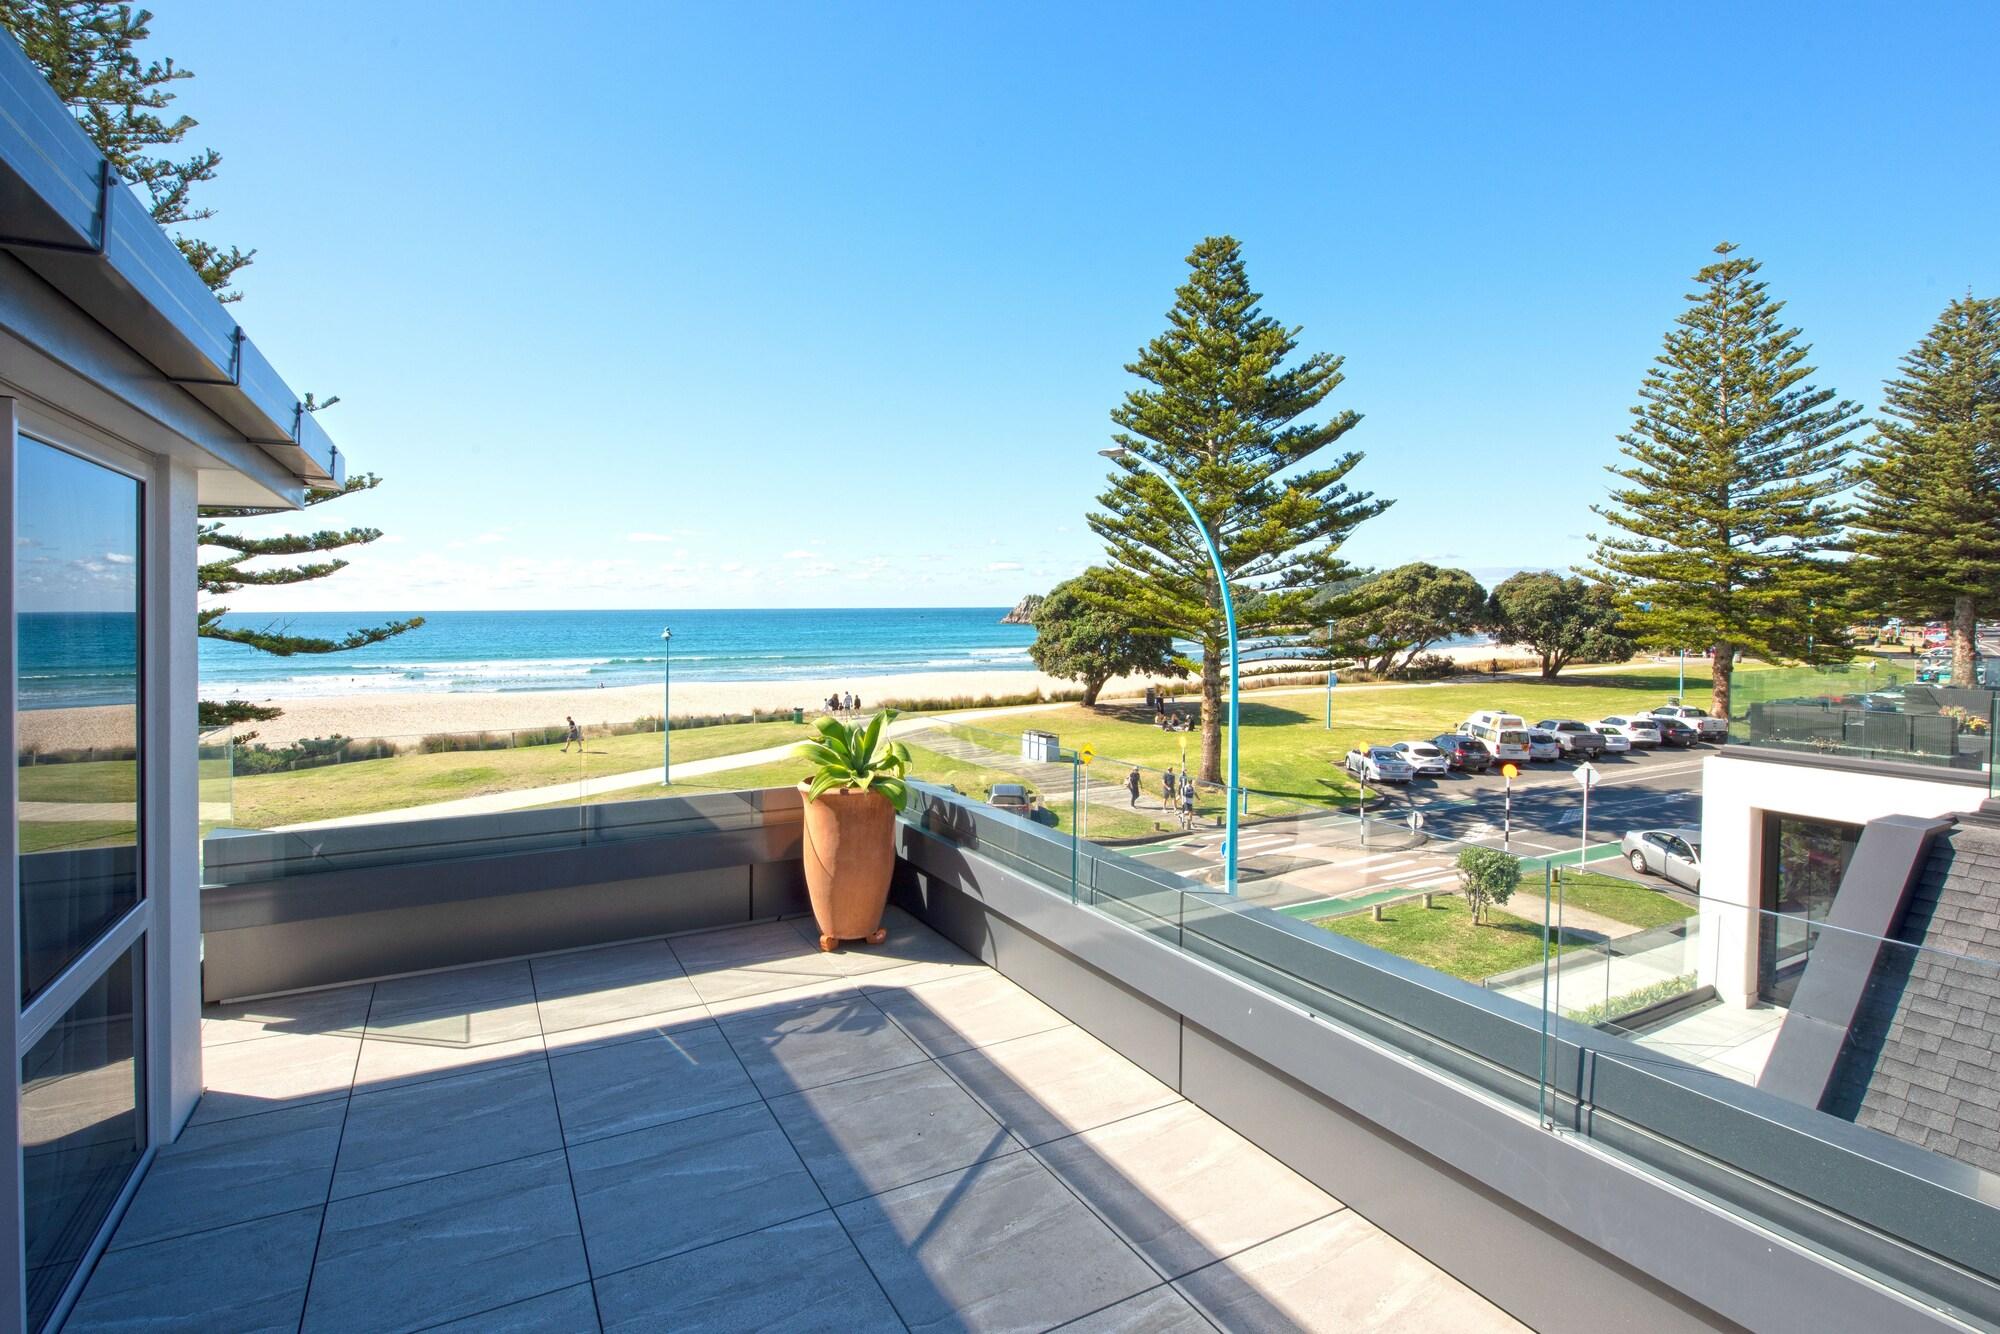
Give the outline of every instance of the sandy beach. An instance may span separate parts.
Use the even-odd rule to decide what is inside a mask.
[[[304,738],[331,736],[413,738],[435,733],[558,726],[570,715],[585,726],[626,723],[660,713],[661,688],[650,685],[567,690],[483,692],[377,692],[292,698],[265,697],[250,691],[241,698],[284,708],[283,718],[237,729],[255,731],[263,744],[282,745]],[[1029,669],[916,673],[822,680],[674,682],[672,704],[674,717],[799,707],[811,711],[832,692],[853,689],[868,708],[885,699],[948,699],[1017,696],[1039,691],[1049,696],[1077,690],[1077,684]],[[131,744],[130,710],[108,707],[29,711],[19,715],[19,744],[49,749]],[[1522,651],[1477,644],[1443,651],[1468,664],[1521,656]],[[1147,677],[1115,679],[1104,691],[1105,698],[1142,695]],[[1160,683],[1191,695],[1198,683],[1188,678]]]

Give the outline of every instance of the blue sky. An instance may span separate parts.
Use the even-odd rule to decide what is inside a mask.
[[[1236,234],[1268,311],[1348,362],[1334,405],[1359,409],[1357,484],[1398,502],[1348,543],[1351,559],[1380,567],[1420,558],[1497,573],[1579,560],[1638,381],[1713,243],[1742,244],[1815,345],[1821,380],[1871,407],[1896,360],[1955,294],[2000,295],[2000,97],[1990,72],[2000,16],[1994,5],[1457,7],[985,6],[262,4],[157,0],[154,48],[197,72],[180,103],[225,157],[210,234],[259,248],[238,316],[297,388],[342,395],[327,429],[385,487],[312,516],[380,526],[392,535],[320,586],[239,594],[242,609],[934,605],[1005,603],[1072,573],[1098,554],[1081,518],[1097,491],[1124,362],[1160,328],[1187,251],[1206,233]]]

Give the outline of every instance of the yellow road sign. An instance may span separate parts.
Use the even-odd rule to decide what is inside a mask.
[[[1094,760],[1095,756],[1094,748],[1087,744],[1079,749],[1079,757],[1081,762],[1086,765],[1090,763]]]
[[[1503,764],[1501,771],[1504,777],[1510,780],[1518,775],[1519,771],[1518,767],[1512,762]]]

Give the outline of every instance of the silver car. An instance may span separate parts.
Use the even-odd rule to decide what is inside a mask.
[[[1409,783],[1416,773],[1410,762],[1392,748],[1381,744],[1354,748],[1347,754],[1344,765],[1348,773],[1356,778],[1368,783]]]
[[[1633,870],[1644,874],[1657,875],[1698,894],[1700,887],[1700,831],[1695,829],[1658,829],[1626,832],[1621,844],[1621,851]]]
[[[1449,773],[1449,759],[1443,751],[1432,742],[1420,740],[1409,740],[1396,742],[1391,748],[1407,761],[1417,775],[1443,777]]]

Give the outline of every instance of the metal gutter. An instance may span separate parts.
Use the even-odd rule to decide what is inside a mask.
[[[6,249],[175,384],[308,485],[339,486],[345,479],[345,459],[289,387],[193,270],[133,191],[123,185],[17,43],[0,39],[0,249]]]

